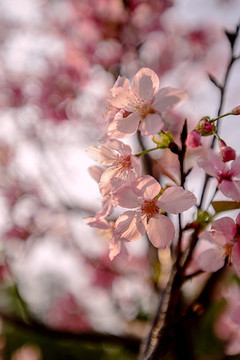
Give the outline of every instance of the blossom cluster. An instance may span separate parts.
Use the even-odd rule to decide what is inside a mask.
[[[193,193],[178,185],[162,188],[157,179],[150,175],[145,173],[140,158],[141,154],[133,154],[130,146],[119,140],[133,135],[138,132],[143,136],[158,134],[162,130],[167,131],[168,125],[164,118],[165,113],[171,110],[186,97],[185,91],[171,87],[159,88],[159,79],[155,72],[147,68],[142,68],[135,74],[131,88],[128,78],[119,78],[110,92],[107,100],[110,105],[110,110],[108,116],[107,136],[105,136],[105,142],[97,146],[91,146],[86,150],[89,156],[104,166],[99,177],[99,187],[103,200],[102,209],[92,218],[87,218],[89,225],[100,228],[112,229],[112,238],[110,244],[110,258],[113,259],[120,251],[122,244],[139,239],[146,233],[151,243],[157,248],[163,249],[171,243],[175,236],[175,228],[168,214],[178,214],[191,208],[197,201]],[[114,223],[109,224],[107,218],[117,205],[128,210],[120,215]]]

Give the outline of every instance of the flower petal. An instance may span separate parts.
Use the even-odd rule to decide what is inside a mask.
[[[114,199],[117,204],[122,207],[127,208],[135,208],[140,206],[140,203],[138,195],[134,192],[133,191],[131,186],[122,186],[121,188],[114,193]]]
[[[202,252],[198,257],[198,263],[201,269],[208,272],[214,272],[218,270],[222,267],[224,266],[225,256],[225,255],[221,248],[214,248],[216,249],[211,248]]]
[[[213,230],[212,235],[213,239],[217,240],[219,237],[219,241],[218,242],[223,244],[229,241],[233,240],[234,237],[236,232],[236,225],[233,219],[229,217],[223,217],[223,218],[216,220],[213,222],[211,228],[216,231],[214,232]]]
[[[151,242],[155,247],[163,249],[164,248],[171,243],[174,238],[175,234],[175,230],[173,224],[169,218],[168,217],[161,214],[158,214],[151,218],[150,218],[148,223],[146,227],[148,237]]]
[[[133,80],[132,91],[137,93],[141,99],[148,100],[149,100],[153,97],[154,93],[158,90],[159,86],[159,79],[156,73],[150,69],[148,68],[142,68],[135,75]]]
[[[177,214],[179,213],[187,210],[195,204],[196,204],[197,200],[193,193],[187,190],[184,190],[182,187],[178,186],[173,186],[171,187],[166,189],[163,194],[160,197],[157,204],[161,209],[165,211],[173,214]]]
[[[145,175],[145,176],[139,178],[135,181],[132,184],[132,188],[135,193],[139,196],[142,196],[144,200],[149,200],[153,199],[156,195],[158,195],[161,189],[161,187],[159,183],[158,183],[156,179],[149,175]]]
[[[237,243],[234,244],[232,251],[231,261],[234,268],[234,269],[239,277],[240,277],[240,243],[238,240]]]
[[[139,129],[141,131],[141,135],[144,136],[153,135],[159,132],[163,128],[164,124],[164,123],[159,114],[153,114],[149,113],[140,124]]]
[[[139,114],[135,113],[131,113],[131,114],[125,117],[124,118],[122,111],[118,112],[114,119],[110,124],[107,131],[108,136],[116,138],[123,138],[129,136],[130,136],[136,133],[140,119],[140,118]]]
[[[153,104],[154,109],[155,109],[160,112],[166,112],[171,110],[180,102],[185,98],[186,98],[186,91],[184,90],[171,87],[163,87],[165,88],[161,88],[155,96]]]
[[[97,147],[98,146],[91,146],[88,148],[86,150],[87,155],[94,160],[106,166],[108,166],[112,164],[117,160],[118,156],[115,151],[108,146],[109,145],[102,144]]]
[[[108,139],[106,144],[111,148],[116,151],[118,151],[121,155],[126,156],[130,155],[132,152],[131,147],[123,142],[116,139]]]
[[[219,186],[219,189],[225,196],[230,198],[235,201],[240,201],[240,180],[226,180],[224,179]]]
[[[128,211],[119,216],[120,217],[116,220],[116,224],[115,231],[121,238],[122,239],[126,241],[133,241],[137,240],[145,234],[145,228],[140,213],[132,211]]]
[[[240,156],[239,156],[232,162],[231,167],[231,169],[233,173],[233,176],[235,176],[239,177],[240,175]]]

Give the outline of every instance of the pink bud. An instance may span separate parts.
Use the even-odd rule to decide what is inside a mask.
[[[201,119],[200,125],[202,130],[207,133],[212,133],[213,129],[214,131],[214,125],[209,121],[210,120],[206,118],[202,120]]]
[[[196,148],[200,146],[201,144],[202,146],[201,141],[201,135],[196,131],[194,130],[188,134],[186,141],[187,146],[189,146],[191,148]]]
[[[240,115],[240,105],[237,106],[232,109],[232,114],[236,115]]]
[[[220,155],[223,161],[223,162],[227,162],[233,160],[235,160],[236,156],[236,152],[235,151],[232,147],[226,145],[226,143],[222,140],[220,140],[219,143],[220,151]]]

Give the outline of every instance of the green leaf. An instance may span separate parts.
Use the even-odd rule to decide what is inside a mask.
[[[213,207],[216,212],[216,213],[220,213],[220,212],[232,210],[236,209],[240,209],[240,202],[234,201],[215,201],[211,203]]]

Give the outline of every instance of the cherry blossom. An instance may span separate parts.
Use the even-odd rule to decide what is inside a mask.
[[[231,262],[238,276],[240,276],[240,213],[236,219],[236,223],[231,217],[225,217],[217,220],[213,222],[210,231],[204,231],[200,237],[209,241],[212,246],[208,249],[203,251],[199,256],[198,261],[201,269],[206,271],[213,272],[218,270],[225,265],[226,258],[229,263]]]
[[[123,184],[123,181],[131,181],[135,179],[141,175],[141,165],[140,161],[136,156],[132,155],[132,151],[131,147],[116,139],[109,139],[106,144],[102,144],[97,147],[95,146],[90,146],[87,150],[87,154],[93,159],[98,162],[107,167],[107,168],[102,174],[99,183],[99,187],[102,195],[104,196],[114,191]]]
[[[121,237],[127,241],[134,241],[140,238],[147,232],[149,239],[156,248],[165,248],[173,239],[175,235],[175,230],[172,221],[163,213],[165,212],[177,214],[188,209],[196,203],[196,197],[189,191],[185,190],[181,187],[176,186],[166,189],[163,194],[159,197],[161,186],[152,176],[147,175],[137,179],[130,185],[120,188],[115,194],[116,200],[121,207],[129,208],[134,210],[127,211],[120,215],[116,222],[116,229],[121,235]]]
[[[107,132],[110,137],[121,138],[132,135],[139,129],[142,135],[152,135],[157,133],[164,127],[164,121],[161,114],[171,110],[181,101],[185,98],[185,91],[171,87],[166,87],[159,89],[159,79],[156,73],[150,69],[146,68],[141,68],[134,77],[132,87],[120,92],[113,97],[108,99],[108,101],[113,107],[121,109],[115,116],[113,121],[109,124]]]
[[[229,164],[227,164],[223,161],[222,161],[221,157],[212,150],[209,150],[207,159],[202,158],[198,160],[198,165],[204,169],[206,173],[214,177],[218,180],[218,189],[226,196],[236,201],[240,201],[240,155],[233,161]]]

